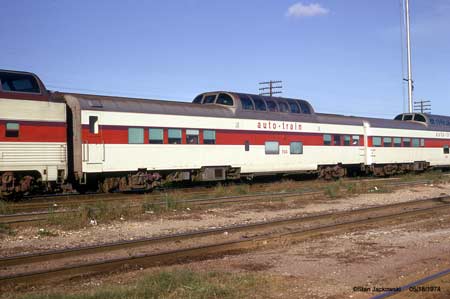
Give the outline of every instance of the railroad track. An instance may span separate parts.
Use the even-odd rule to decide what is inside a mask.
[[[264,193],[260,193],[237,196],[233,196],[209,198],[202,198],[178,200],[173,203],[175,205],[192,205],[197,206],[216,205],[234,203],[245,202],[275,200],[282,200],[294,197],[310,195],[319,195],[323,194],[323,191],[302,190],[297,192],[286,192]],[[0,224],[14,226],[35,224],[47,221],[50,216],[70,214],[79,211],[76,209],[71,209],[69,210],[62,210],[42,212],[12,214],[0,215]],[[137,210],[137,212],[142,212],[142,204],[129,205],[128,208]],[[163,206],[167,205],[167,201],[156,201],[151,203],[156,206]]]
[[[21,283],[29,283],[33,284],[39,281],[105,272],[116,271],[125,266],[130,267],[147,267],[177,263],[182,263],[187,261],[238,253],[273,246],[325,235],[343,230],[350,230],[363,226],[367,228],[385,221],[388,225],[415,219],[414,217],[424,217],[444,212],[450,212],[450,196],[434,198],[359,209],[355,210],[283,219],[197,231],[131,241],[124,241],[87,247],[72,248],[25,255],[13,256],[0,259],[0,268],[11,274],[0,276],[0,286],[9,286]],[[22,269],[36,269],[37,265],[46,261],[54,262],[71,257],[77,260],[101,253],[110,253],[116,250],[157,246],[165,243],[170,248],[184,240],[188,240],[197,245],[173,250],[166,250],[128,256],[123,256],[109,259],[95,260],[84,263],[65,263],[56,267],[38,270],[31,272],[14,270],[16,266]],[[240,232],[245,234],[228,241],[209,243],[201,238],[219,236],[221,241],[225,232],[231,235],[235,235]]]
[[[405,285],[400,287],[400,290],[384,292],[384,293],[374,296],[370,299],[382,299],[390,297],[399,298],[405,298],[409,297],[410,293],[420,294],[424,296],[428,295],[429,297],[437,298],[433,295],[440,296],[439,298],[449,298],[446,296],[450,293],[450,289],[443,289],[444,287],[434,283],[447,277],[445,284],[448,288],[450,285],[450,268],[445,270],[438,272]],[[425,291],[421,291],[421,287],[425,287]],[[430,287],[431,282],[433,284]]]
[[[253,193],[251,194],[209,198],[203,198],[183,199],[174,201],[173,204],[177,206],[196,206],[217,205],[235,203],[252,202],[256,201],[260,202],[269,201],[278,201],[301,196],[306,196],[323,195],[325,188],[319,188],[318,190],[306,189],[301,189],[300,191],[290,192]],[[54,210],[28,213],[6,214],[0,215],[0,224],[16,227],[22,225],[38,224],[48,221],[50,216],[62,216],[68,214],[77,212],[77,209],[67,209],[65,210]],[[430,183],[430,180],[416,180],[418,181],[406,182],[399,182],[385,183],[384,186],[410,186]],[[127,208],[135,209],[138,214],[142,211],[142,201],[138,202],[140,203],[128,205]],[[157,206],[163,206],[167,205],[167,201],[158,201],[156,200],[151,202],[152,205]],[[126,198],[128,203],[132,199],[124,197],[110,199],[115,201]],[[142,195],[139,199],[143,199]]]
[[[189,196],[204,197],[210,195],[212,189],[209,187],[196,187],[192,188],[181,188],[168,190],[168,191],[143,194],[130,193],[126,194],[121,193],[111,194],[96,193],[88,194],[60,194],[48,196],[39,196],[31,197],[31,201],[26,201],[15,203],[9,203],[8,208],[10,213],[22,213],[43,211],[51,209],[56,210],[62,208],[69,208],[85,204],[91,204],[99,202],[141,201],[144,200],[158,200],[165,196],[178,192],[184,195],[189,194]],[[400,181],[402,178],[382,178],[360,179],[345,179],[344,182],[375,182]],[[251,193],[265,192],[267,187],[271,183],[264,183],[251,186]],[[302,181],[291,188],[305,188],[308,182]],[[419,180],[416,182],[430,182],[430,180]],[[286,190],[290,192],[295,190]]]

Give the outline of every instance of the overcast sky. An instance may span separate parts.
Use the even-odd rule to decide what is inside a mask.
[[[404,110],[406,95],[402,79],[405,72],[402,68],[401,0],[320,0],[316,1],[254,0],[173,0],[155,1],[25,0],[3,1],[1,6],[0,31],[2,39],[0,51],[0,68],[35,72],[51,90],[63,90],[75,92],[190,101],[200,92],[215,90],[225,90],[258,93],[259,81],[282,80],[284,97],[304,98],[311,102],[316,111],[366,116],[391,117]],[[415,81],[415,98],[431,100],[433,113],[450,114],[450,0],[410,0],[411,10],[413,57],[413,77]]]

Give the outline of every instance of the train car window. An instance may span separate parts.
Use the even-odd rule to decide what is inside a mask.
[[[413,115],[411,114],[406,114],[408,115],[404,115],[403,120],[408,121],[408,120],[412,120],[413,119]]]
[[[92,134],[98,134],[99,130],[98,116],[89,116],[89,132]]]
[[[198,95],[195,99],[194,97],[193,103],[201,104],[202,103],[203,95]]]
[[[412,141],[412,146],[415,147],[420,147],[420,139],[416,138],[413,138]]]
[[[339,135],[333,135],[333,145],[337,145],[337,146],[341,145],[341,136]]]
[[[445,145],[443,148],[443,153],[445,154],[449,154],[450,152],[449,145]]]
[[[403,138],[403,146],[406,147],[410,147],[411,145],[411,139],[409,138]]]
[[[401,147],[402,143],[402,141],[400,137],[395,137],[394,140],[394,147]]]
[[[399,114],[401,115],[397,115],[394,119],[395,120],[402,120],[403,114]]]
[[[420,114],[415,114],[414,117],[414,121],[425,122],[426,122],[426,120],[424,116]]]
[[[129,128],[128,131],[128,143],[131,144],[143,144],[144,142],[144,129],[142,128]]]
[[[19,131],[20,127],[19,123],[7,122],[6,124],[6,128],[5,137],[19,137]]]
[[[392,138],[390,137],[384,137],[383,140],[383,146],[386,147],[392,147]]]
[[[266,105],[264,101],[261,97],[257,96],[252,96],[253,102],[255,103],[255,107],[257,111],[267,111]]]
[[[425,139],[420,139],[420,145],[421,147],[425,147]]]
[[[234,101],[233,101],[232,97],[227,94],[221,93],[218,97],[216,103],[216,104],[220,104],[229,106],[233,106],[234,105]]]
[[[345,135],[344,138],[344,146],[346,146],[350,145],[351,139],[352,138],[348,135]]]
[[[186,143],[189,144],[199,144],[199,130],[187,129],[186,132]]]
[[[324,134],[323,137],[323,144],[326,145],[331,145],[331,135],[327,134]]]
[[[373,146],[376,147],[381,147],[381,142],[382,138],[380,137],[373,137]]]
[[[203,140],[204,144],[215,144],[216,142],[216,134],[215,130],[203,130]]]
[[[279,154],[279,142],[273,141],[266,141],[265,144],[265,153],[268,154]]]
[[[205,96],[205,97],[203,101],[203,104],[210,104],[215,102],[216,96],[217,95],[209,95]]]
[[[300,109],[296,102],[294,101],[288,101],[288,103],[290,108],[290,112],[293,113],[300,113]]]
[[[9,73],[5,72],[0,72],[0,79],[3,91],[12,92],[40,93],[41,92],[37,81],[32,75],[24,74]]]
[[[277,104],[274,101],[270,100],[266,100],[267,107],[269,111],[273,112],[277,112],[279,111],[278,108]]]
[[[245,110],[255,110],[253,102],[249,97],[245,95],[241,95],[240,97],[242,108]]]
[[[169,144],[181,144],[182,137],[182,133],[181,129],[168,129],[168,140]]]
[[[286,104],[288,103],[282,102],[278,102],[280,112],[289,112],[290,110],[288,105]]]
[[[149,128],[149,143],[152,144],[163,144],[164,142],[164,132],[162,128]]]
[[[360,143],[360,136],[356,135],[353,135],[352,138],[352,145],[354,145],[358,146]]]
[[[290,145],[290,154],[303,154],[303,146],[302,142],[291,142]]]
[[[250,149],[250,145],[249,141],[245,141],[245,145],[244,143],[245,147],[245,151],[249,151]]]
[[[302,113],[307,114],[311,114],[311,111],[309,105],[302,101],[299,101],[298,103],[300,107]]]

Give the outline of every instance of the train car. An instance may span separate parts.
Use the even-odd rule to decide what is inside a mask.
[[[102,191],[144,189],[150,189],[162,181],[176,181],[181,180],[206,181],[248,178],[259,175],[318,172],[320,176],[329,179],[343,176],[350,172],[372,173],[381,176],[410,171],[421,171],[433,166],[448,166],[449,127],[436,124],[445,123],[448,118],[417,113],[400,115],[393,120],[355,117],[316,113],[310,103],[304,100],[269,97],[231,92],[219,91],[200,94],[190,103],[60,93],[58,97],[65,100],[73,114],[73,132],[74,163],[73,168],[79,179],[85,182],[99,182]]]
[[[12,194],[25,194],[37,188],[43,191],[51,191],[59,184],[64,182],[67,177],[66,103],[54,100],[39,78],[31,73],[0,70],[0,177],[1,181],[0,190],[0,196],[6,196]]]

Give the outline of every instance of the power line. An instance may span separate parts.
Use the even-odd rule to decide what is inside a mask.
[[[418,101],[414,101],[414,111],[416,112],[427,113],[431,112],[431,101],[429,100],[422,100]]]
[[[259,88],[260,92],[260,95],[267,95],[271,97],[275,94],[281,94],[282,92],[283,91],[278,91],[275,89],[281,89],[282,87],[282,85],[273,85],[276,84],[280,84],[283,82],[281,81],[277,81],[269,80],[271,81],[264,82],[260,82],[259,84],[264,86],[265,85],[267,86]],[[268,92],[265,91],[268,90]]]

